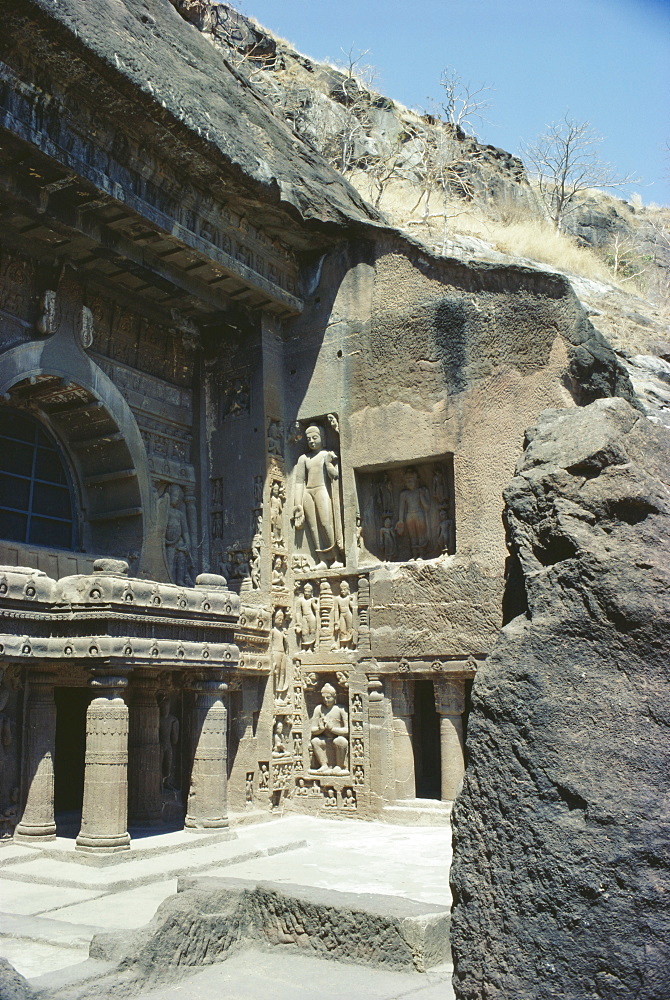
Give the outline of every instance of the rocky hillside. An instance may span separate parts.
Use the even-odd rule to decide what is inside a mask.
[[[223,52],[230,65],[290,126],[336,167],[396,226],[435,251],[470,260],[529,264],[567,274],[596,328],[613,344],[627,368],[648,415],[670,427],[670,210],[642,207],[599,192],[585,192],[566,221],[564,234],[552,231],[520,159],[499,148],[479,143],[474,137],[430,115],[421,115],[376,92],[353,56],[349,65],[340,68],[314,61],[227,4],[206,0],[170,0],[179,12]]]

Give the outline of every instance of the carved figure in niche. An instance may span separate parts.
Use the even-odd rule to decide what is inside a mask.
[[[253,498],[255,507],[261,507],[263,502],[263,478],[260,474],[253,477]]]
[[[342,804],[344,808],[352,809],[356,809],[357,805],[356,796],[353,788],[349,787],[343,789],[342,796]]]
[[[284,499],[282,495],[281,485],[278,480],[274,480],[271,487],[270,506],[270,511],[271,533],[272,544],[278,547],[284,547],[282,520],[282,516],[284,504]]]
[[[295,632],[302,649],[314,650],[318,634],[318,601],[313,592],[313,586],[309,583],[304,583],[303,592],[297,596],[295,601],[296,615]]]
[[[302,756],[303,743],[302,742],[302,733],[293,733],[293,747],[295,755]]]
[[[336,774],[348,773],[347,767],[348,737],[349,729],[347,713],[343,707],[336,705],[336,689],[327,682],[321,689],[322,704],[316,707],[311,720],[311,742],[314,758],[313,770],[321,773]]]
[[[357,713],[362,713],[363,708],[362,699],[362,695],[359,693],[354,693],[352,697],[352,712]]]
[[[392,525],[392,517],[387,515],[384,519],[383,525],[379,533],[380,548],[382,552],[382,556],[385,561],[391,561],[395,559],[396,551],[396,543],[395,532]]]
[[[254,795],[253,782],[253,772],[249,772],[246,774],[245,789],[245,800],[247,804],[252,804]]]
[[[310,794],[314,796],[318,796],[322,795],[320,783],[316,780],[312,785],[310,790]]]
[[[439,512],[438,535],[438,539],[440,547],[442,553],[447,553],[453,551],[454,547],[453,540],[453,521],[449,516],[448,507],[441,507]]]
[[[364,775],[364,769],[362,765],[354,765],[354,783],[358,785],[363,785],[365,780]]]
[[[281,421],[274,420],[270,420],[268,427],[267,439],[268,449],[268,454],[279,457],[283,457],[283,425]]]
[[[272,756],[282,756],[288,752],[285,741],[284,729],[284,725],[281,719],[278,719],[275,723],[273,737],[273,743]]]
[[[261,546],[262,540],[260,534],[256,534],[252,539],[251,556],[249,563],[249,567],[252,589],[260,589],[261,583]]]
[[[223,500],[223,478],[211,478],[211,505],[214,507],[218,507],[222,506]]]
[[[325,797],[324,802],[325,807],[330,808],[337,808],[337,798],[335,789],[331,787],[324,790]]]
[[[175,751],[179,738],[179,719],[171,713],[170,699],[166,697],[161,701],[160,707],[159,730],[159,739],[161,755],[161,771],[163,787],[170,790],[176,789],[173,780],[173,768]]]
[[[351,594],[349,584],[346,580],[342,580],[339,589],[339,594],[333,599],[333,607],[334,619],[333,623],[334,637],[333,649],[350,648],[355,648],[355,636],[354,629],[356,606],[356,596]]]
[[[304,779],[302,777],[297,779],[296,784],[296,794],[299,796],[308,796],[310,789],[305,783]]]
[[[269,789],[269,767],[267,763],[259,763],[259,789]]]
[[[355,521],[355,530],[356,544],[358,549],[362,549],[364,545],[362,524],[361,515],[357,511]]]
[[[334,566],[342,566],[343,541],[338,490],[339,472],[336,453],[325,449],[323,431],[317,425],[310,425],[305,431],[310,454],[300,456],[296,470],[295,501],[293,515],[296,528],[300,529],[306,524],[310,538],[320,561],[316,568],[326,568],[326,558]]]
[[[382,479],[377,485],[375,492],[375,500],[379,513],[380,519],[388,516],[392,518],[394,508],[393,495],[393,491],[389,473],[385,472]]]
[[[428,525],[427,516],[430,505],[430,501],[427,487],[419,485],[419,475],[415,466],[408,466],[404,472],[405,488],[401,491],[399,499],[399,515],[395,530],[399,536],[408,535],[412,558],[425,557],[428,541]]]
[[[192,575],[193,562],[191,552],[191,541],[185,506],[184,494],[181,486],[173,483],[169,488],[169,504],[165,537],[165,549],[167,565],[172,581],[181,586],[193,586],[194,582]]]
[[[364,757],[364,745],[362,739],[354,739],[352,749],[354,758],[363,759]]]
[[[436,467],[432,479],[432,488],[431,490],[432,496],[438,505],[443,504],[447,497],[447,488],[444,473],[440,467]]]
[[[336,434],[339,436],[339,421],[337,415],[333,413],[328,413],[327,418],[328,422]]]
[[[288,642],[284,626],[285,617],[284,612],[281,608],[277,608],[274,613],[271,637],[272,661],[272,668],[275,696],[275,704],[284,707],[287,703],[288,690],[290,681],[289,676],[290,671],[289,667]]]
[[[281,589],[285,589],[286,584],[285,579],[286,566],[284,557],[280,555],[276,555],[273,560],[272,577],[272,586]]]

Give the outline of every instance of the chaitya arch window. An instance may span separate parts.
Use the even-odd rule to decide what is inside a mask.
[[[75,549],[75,520],[72,487],[67,468],[55,440],[37,420],[22,412],[0,408],[0,537],[5,540],[63,549]]]

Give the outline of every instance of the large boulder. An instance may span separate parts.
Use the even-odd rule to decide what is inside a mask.
[[[469,766],[454,812],[453,918],[454,984],[458,1000],[634,1000],[666,1000],[670,995],[670,780],[668,772],[670,710],[670,434],[619,399],[601,399],[584,408],[545,412],[527,436],[525,451],[505,497],[510,546],[520,572],[509,574],[524,589],[528,612],[508,623],[475,680],[468,734]]]

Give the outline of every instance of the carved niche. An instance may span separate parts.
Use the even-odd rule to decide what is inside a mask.
[[[361,548],[385,562],[401,562],[417,558],[427,559],[455,552],[453,456],[449,455],[438,460],[420,461],[373,471],[357,470],[356,476],[361,522]]]

